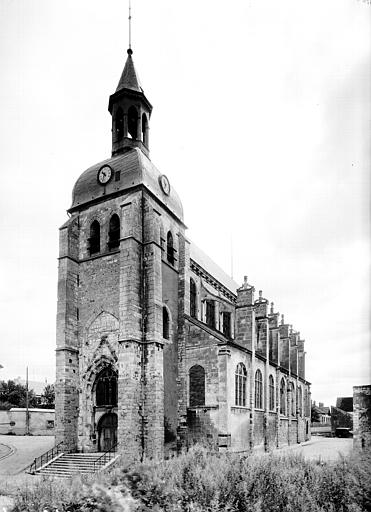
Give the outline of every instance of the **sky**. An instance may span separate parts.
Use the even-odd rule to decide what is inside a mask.
[[[306,377],[312,384],[312,399],[334,406],[337,396],[351,396],[353,385],[370,384],[370,143],[371,79],[370,2],[355,0],[276,1],[272,0],[186,0],[132,0],[132,55],[146,95],[154,107],[150,124],[151,160],[167,177],[182,199],[188,236],[240,284],[245,276],[306,339]],[[53,382],[55,374],[55,326],[57,287],[58,228],[66,221],[74,183],[85,169],[111,155],[111,118],[107,110],[109,95],[115,91],[124,65],[128,43],[127,2],[115,0],[0,0],[0,177],[1,181],[0,224],[2,245],[0,267],[1,338],[0,379],[24,377],[28,365],[30,379]]]

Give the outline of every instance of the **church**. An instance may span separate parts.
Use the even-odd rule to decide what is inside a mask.
[[[304,339],[274,309],[274,305],[245,278],[239,285],[187,238],[181,201],[169,178],[161,173],[150,160],[149,127],[152,107],[140,84],[129,47],[126,63],[116,90],[109,98],[108,110],[112,117],[112,156],[87,169],[76,181],[66,223],[60,229],[56,356],[56,443],[63,442],[66,452],[103,452],[114,449],[130,460],[140,460],[146,457],[159,459],[200,442],[212,450],[246,452],[253,450],[270,450],[284,445],[302,442],[310,438],[310,384],[305,377],[305,358]]]

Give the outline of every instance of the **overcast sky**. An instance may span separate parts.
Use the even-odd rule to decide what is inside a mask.
[[[370,214],[370,4],[355,0],[276,1],[272,0],[177,0],[132,0],[134,61],[145,92],[154,108],[151,120],[150,143],[152,161],[168,178],[182,199],[189,236],[230,274],[232,244],[234,280],[242,283],[244,274],[306,340],[307,377],[312,383],[312,398],[333,406],[337,396],[352,396],[352,385],[370,384]],[[55,325],[57,286],[58,228],[65,222],[75,181],[85,169],[111,155],[111,119],[107,110],[109,94],[114,93],[125,62],[128,36],[126,1],[70,0],[0,0],[0,167],[1,189],[0,217],[2,246],[0,268],[1,290],[1,379],[23,376],[28,364],[31,380],[55,380]]]

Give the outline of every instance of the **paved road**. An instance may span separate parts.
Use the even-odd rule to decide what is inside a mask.
[[[31,464],[34,458],[44,453],[54,446],[54,436],[18,436],[0,435],[0,476],[9,475],[14,475],[22,471],[27,465]]]
[[[351,453],[353,446],[353,438],[332,438],[317,436],[312,436],[311,440],[300,445],[293,445],[289,447],[285,447],[277,451],[277,454],[288,453],[301,453],[306,459],[315,460],[330,461],[338,459],[342,455],[347,455]]]

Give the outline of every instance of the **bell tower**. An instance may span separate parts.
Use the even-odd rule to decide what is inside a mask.
[[[149,154],[149,121],[152,110],[152,106],[146,97],[140,83],[134,64],[132,56],[133,52],[130,47],[127,51],[128,56],[120,79],[115,93],[110,96],[108,109],[112,117],[112,156],[116,156],[125,152],[134,147],[140,148],[147,157]]]

